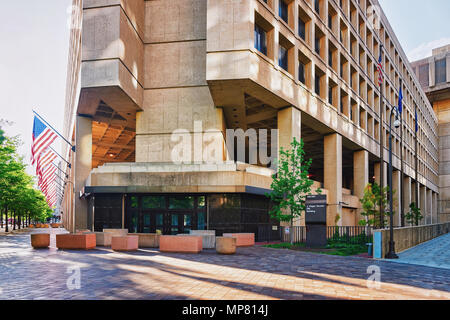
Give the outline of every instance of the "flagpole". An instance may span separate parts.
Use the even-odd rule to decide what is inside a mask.
[[[58,167],[60,166],[58,166],[52,162],[52,166],[53,164],[60,172],[64,174],[66,178],[70,177],[60,168]]]
[[[48,147],[58,156],[64,161],[67,163],[69,168],[71,168],[71,164],[66,160],[57,152],[50,146]]]
[[[63,136],[52,126],[41,116],[34,110],[32,110],[35,115],[36,115],[47,125],[58,135],[67,143],[71,146],[73,152],[77,151],[76,150],[75,146],[73,145]]]
[[[417,150],[418,144],[418,139],[417,135],[418,129],[418,121],[417,108],[417,104],[415,104],[415,178],[416,182],[415,187],[415,204],[417,208],[419,207],[418,200],[419,187],[418,176],[418,154]]]
[[[400,187],[401,196],[400,194],[401,204],[401,210],[400,214],[401,222],[401,227],[404,227],[405,223],[405,213],[404,192],[404,170],[403,153],[404,149],[403,148],[403,127],[402,112],[400,112],[400,146],[401,150],[400,155],[401,167],[401,171],[400,178],[401,176]],[[402,86],[402,80],[400,77],[400,83],[399,102],[400,105],[400,93],[403,97],[402,91],[403,93]],[[402,111],[403,111],[403,101],[402,101],[401,101],[402,105]],[[404,100],[403,99],[402,97],[401,100]]]
[[[383,90],[384,78],[380,84],[380,117],[381,121],[380,130],[380,184],[381,194],[383,194],[384,180],[384,117],[383,98],[384,100],[383,94]],[[383,200],[381,196],[379,201],[380,217],[380,227],[383,228],[384,226],[384,211]],[[383,44],[380,44],[380,51],[381,63],[383,63],[383,48],[384,48]],[[382,66],[381,68],[379,72],[382,72]]]

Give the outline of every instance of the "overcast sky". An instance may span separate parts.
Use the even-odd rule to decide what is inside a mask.
[[[0,119],[6,119],[13,122],[13,125],[3,127],[9,136],[20,134],[25,144],[20,150],[28,163],[30,152],[33,108],[58,129],[62,129],[65,94],[66,70],[69,39],[68,21],[70,14],[71,0],[23,0],[19,1],[2,1],[0,13],[0,37],[1,41],[0,60]],[[429,56],[432,48],[450,43],[450,0],[379,0],[399,40],[408,56],[414,60]],[[60,138],[56,147],[59,151]]]

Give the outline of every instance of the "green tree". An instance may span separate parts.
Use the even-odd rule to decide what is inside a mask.
[[[312,161],[305,158],[304,145],[303,140],[298,141],[294,138],[288,150],[280,149],[280,157],[278,160],[278,172],[273,176],[273,180],[271,186],[272,192],[266,195],[272,200],[273,206],[270,212],[271,217],[279,221],[290,222],[292,227],[294,219],[300,217],[305,208],[306,196],[311,194],[311,189],[313,182],[309,177],[309,171]],[[291,238],[291,244],[293,241],[292,232],[290,232]],[[322,191],[318,189],[318,194]]]
[[[405,216],[406,219],[409,224],[416,226],[418,226],[423,217],[421,213],[421,209],[416,206],[415,202],[412,202],[409,206],[410,210]]]
[[[43,193],[33,188],[34,181],[32,177],[25,172],[26,168],[22,158],[17,154],[17,149],[20,144],[20,140],[16,137],[8,137],[1,133],[3,138],[0,143],[0,219],[3,225],[3,215],[5,215],[6,226],[5,231],[9,232],[8,218],[14,217],[14,223],[13,228],[24,226],[29,222],[31,218],[35,219],[44,220],[51,215],[52,210],[47,206]]]
[[[375,182],[372,184],[368,184],[365,188],[363,197],[360,201],[362,205],[362,209],[361,215],[365,218],[359,221],[359,225],[366,226],[372,226],[376,228],[380,228],[388,223],[388,218],[390,214],[388,202],[389,186],[382,188]],[[379,207],[380,203],[381,202],[385,211],[382,217],[380,215],[380,211]],[[395,193],[395,190],[393,190],[393,198]]]

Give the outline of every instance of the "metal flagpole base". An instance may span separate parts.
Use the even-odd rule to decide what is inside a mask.
[[[390,242],[389,245],[389,251],[386,255],[385,258],[388,259],[397,259],[399,258],[397,254],[395,252],[395,244],[394,242]]]

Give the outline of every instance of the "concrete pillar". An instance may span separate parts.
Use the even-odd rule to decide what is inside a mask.
[[[354,172],[354,194],[358,199],[362,199],[364,195],[364,190],[369,182],[369,161],[368,152],[365,150],[362,150],[353,152],[353,158],[354,164],[353,168]],[[361,214],[362,208],[360,202],[358,202],[359,207],[356,213],[356,222],[359,222],[361,219]]]
[[[293,107],[289,107],[279,111],[278,114],[278,148],[283,147],[285,150],[290,149],[290,145],[294,137],[300,142],[301,136],[301,111]]]
[[[424,217],[420,223],[420,225],[423,225],[425,223],[426,219],[425,220],[427,207],[426,204],[426,187],[425,187],[421,185],[419,187],[419,198],[420,203],[419,203],[421,211],[422,216]]]
[[[76,123],[75,133],[76,137],[76,148],[74,168],[75,169],[74,176],[74,220],[70,231],[74,232],[77,229],[87,229],[88,204],[87,200],[79,198],[80,191],[83,191],[84,186],[92,168],[92,119],[84,116],[76,116]]]
[[[288,107],[278,112],[278,148],[282,148],[286,150],[290,149],[290,145],[294,138],[294,136],[298,142],[301,138],[301,111],[293,107]],[[304,221],[304,215],[302,217],[293,221],[293,226],[300,225],[305,225]],[[285,226],[289,226],[290,224],[286,222]]]
[[[426,204],[427,202],[427,207],[426,224],[432,224],[432,212],[433,208],[432,195],[432,190],[430,189],[426,189],[426,195],[427,199]]]
[[[434,224],[439,223],[438,216],[438,196],[436,192],[433,192],[432,197],[433,195],[433,222]]]
[[[327,225],[331,226],[338,225],[342,225],[342,208],[341,204],[342,200],[342,136],[336,133],[335,134],[331,134],[324,137],[324,186],[328,191]]]
[[[401,184],[400,186],[401,176],[400,171],[396,170],[393,170],[392,180],[393,186],[393,193],[394,191],[393,198],[393,211],[395,212],[394,219],[394,226],[397,227],[401,226],[401,213],[400,215],[401,209]]]
[[[381,162],[378,162],[374,164],[374,168],[375,182],[380,185],[380,166]],[[387,182],[388,178],[387,173],[387,164],[388,163],[384,162],[384,167],[383,176],[384,174],[383,181],[384,182],[383,185],[384,187],[387,186]]]
[[[405,216],[409,211],[409,208],[410,204],[414,201],[412,197],[412,190],[411,192],[412,187],[411,182],[411,178],[407,176],[405,176],[404,179],[403,187],[404,187],[403,191],[404,201],[404,212]],[[405,220],[405,225],[407,225],[406,218]]]

